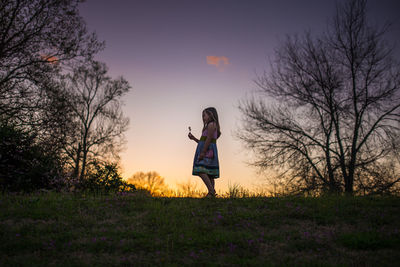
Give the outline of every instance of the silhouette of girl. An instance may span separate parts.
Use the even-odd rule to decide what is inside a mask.
[[[204,125],[201,138],[199,139],[193,136],[190,131],[188,135],[189,139],[194,140],[198,145],[195,153],[193,165],[193,170],[192,174],[195,175],[200,176],[206,186],[208,190],[207,197],[216,197],[215,184],[215,179],[219,177],[219,168],[218,153],[216,144],[216,140],[220,137],[221,133],[220,130],[220,126],[216,109],[211,107],[205,109],[202,113],[202,117]],[[191,130],[189,126],[189,131]]]

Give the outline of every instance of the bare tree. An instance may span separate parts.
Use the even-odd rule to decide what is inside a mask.
[[[47,88],[42,83],[61,70],[60,66],[70,64],[79,59],[88,60],[105,45],[98,42],[96,36],[87,32],[86,26],[79,14],[78,5],[81,0],[1,0],[0,5],[0,116],[7,119],[12,117],[15,121],[33,123],[37,117],[31,115],[43,107],[45,101],[42,101],[47,92],[42,92]]]
[[[69,93],[69,104],[72,110],[73,118],[73,123],[75,130],[72,135],[68,137],[64,150],[74,171],[74,176],[83,179],[86,173],[87,166],[95,161],[107,160],[117,157],[124,140],[123,135],[127,128],[129,121],[123,114],[121,108],[122,103],[121,98],[129,91],[130,86],[126,80],[122,77],[115,79],[110,78],[107,74],[107,68],[105,64],[94,61],[87,63],[88,67],[82,66],[75,69],[72,74],[65,75],[65,88]]]
[[[276,52],[276,60],[271,63],[271,71],[258,78],[256,82],[259,88],[259,96],[243,101],[240,105],[244,120],[239,136],[249,148],[255,152],[256,158],[254,165],[264,169],[273,168],[279,172],[279,179],[284,178],[294,191],[301,192],[309,191],[313,192],[324,191],[352,193],[356,190],[370,193],[387,191],[396,186],[400,179],[398,158],[399,152],[400,118],[400,69],[398,63],[393,60],[392,49],[383,38],[388,27],[377,29],[368,25],[366,18],[366,0],[352,0],[337,8],[336,15],[327,33],[321,37],[313,38],[309,33],[301,37],[288,37],[286,41]]]

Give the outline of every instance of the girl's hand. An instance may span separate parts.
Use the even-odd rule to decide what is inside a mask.
[[[191,134],[193,133],[189,133],[188,136],[189,139],[194,140],[195,140],[195,137]]]

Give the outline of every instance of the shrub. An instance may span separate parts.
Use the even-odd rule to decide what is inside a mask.
[[[60,185],[61,168],[60,159],[50,151],[46,151],[37,141],[36,135],[9,124],[0,122],[0,188],[4,191],[21,191],[28,192],[40,189],[52,189]]]
[[[93,192],[102,192],[106,193],[113,192],[123,192],[132,191],[136,190],[135,186],[124,181],[118,170],[118,166],[114,163],[104,163],[106,164],[95,163],[91,171],[87,175],[81,182],[80,186],[82,190]]]

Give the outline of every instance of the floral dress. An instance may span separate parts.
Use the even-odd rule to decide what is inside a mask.
[[[205,157],[201,160],[198,159],[200,154],[204,147],[208,133],[208,129],[204,130],[200,139],[197,146],[194,158],[192,175],[198,175],[202,173],[207,174],[211,178],[219,178],[219,169],[218,152],[216,142],[217,136],[217,132],[216,130],[207,150]]]

